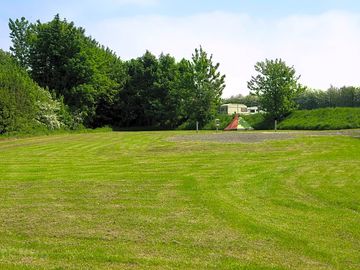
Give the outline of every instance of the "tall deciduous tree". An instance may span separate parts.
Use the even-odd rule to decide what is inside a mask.
[[[209,56],[201,46],[199,49],[195,49],[195,53],[192,55],[192,59],[189,63],[188,67],[191,73],[192,85],[186,89],[187,91],[185,95],[185,110],[188,116],[189,121],[193,123],[198,121],[201,126],[207,123],[213,117],[216,115],[221,99],[222,92],[225,87],[225,75],[221,75],[219,71],[219,63],[214,64],[212,55]],[[188,72],[186,71],[184,76],[188,76]]]
[[[38,22],[29,24],[24,18],[9,22],[13,44],[12,53],[19,63],[26,67],[31,76],[40,86],[48,88],[55,93],[57,97],[63,97],[65,103],[69,105],[72,111],[86,126],[93,127],[111,123],[112,114],[111,110],[115,95],[122,87],[125,82],[126,76],[122,61],[110,50],[100,45],[90,37],[85,36],[85,29],[75,26],[73,22],[67,22],[66,19],[61,20],[57,14],[52,21],[45,23]]]
[[[155,83],[157,79],[158,65],[158,61],[156,57],[148,51],[142,56],[136,59],[132,59],[126,63],[128,77],[123,90],[119,92],[116,98],[117,100],[114,107],[114,111],[116,111],[117,116],[114,117],[117,125],[129,127],[130,126],[153,126],[157,124],[157,119],[156,119],[158,107],[157,92],[156,94]]]
[[[156,120],[160,127],[165,128],[172,128],[177,127],[180,119],[180,107],[179,92],[177,87],[177,83],[179,79],[179,70],[175,58],[167,54],[160,54],[158,61],[157,78],[155,84],[154,93],[156,100],[153,104],[153,106],[156,110]]]
[[[33,33],[31,34],[29,58],[30,60],[31,74],[34,80],[38,82],[41,86],[50,88],[55,90],[62,95],[68,100],[68,90],[81,84],[88,82],[92,75],[91,65],[87,60],[86,56],[82,51],[82,43],[84,35],[84,30],[80,28],[76,28],[72,22],[69,23],[65,20],[61,20],[57,14],[53,20],[47,23],[40,23],[39,21],[33,25]]]
[[[248,87],[252,93],[259,97],[259,102],[263,110],[276,120],[281,119],[295,109],[297,105],[294,99],[306,89],[298,81],[300,77],[296,75],[294,67],[287,66],[285,62],[280,59],[270,60],[266,59],[264,62],[258,62],[255,66],[255,70],[259,73],[255,76],[252,76],[251,80],[248,83]]]
[[[15,20],[9,19],[9,24],[8,24],[10,31],[11,29],[10,36],[13,45],[9,48],[12,54],[21,66],[28,70],[29,66],[29,45],[28,47],[29,39],[29,33],[30,25],[28,21],[23,17],[20,20],[18,19]]]

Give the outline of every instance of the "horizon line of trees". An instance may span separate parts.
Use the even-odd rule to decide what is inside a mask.
[[[331,86],[326,90],[321,90],[306,88],[300,95],[295,98],[295,101],[298,106],[298,110],[307,110],[330,107],[360,107],[360,87],[351,86],[347,86],[339,87]],[[222,104],[229,103],[240,103],[245,105],[249,107],[254,106],[260,106],[259,98],[255,95],[251,94],[245,95],[239,94],[222,99]]]
[[[325,91],[307,89],[299,83],[294,67],[289,67],[282,59],[268,60],[256,63],[255,68],[257,75],[252,77],[248,84],[250,94],[246,96],[240,95],[221,100],[222,91],[225,87],[225,76],[219,73],[219,63],[214,63],[212,57],[202,47],[196,48],[190,60],[184,58],[179,61],[169,54],[162,54],[157,57],[147,50],[141,57],[124,61],[110,49],[101,45],[93,38],[85,35],[85,30],[56,15],[51,21],[44,23],[38,21],[31,23],[24,18],[9,21],[10,35],[12,42],[10,49],[11,55],[0,51],[0,63],[2,67],[0,78],[6,78],[0,84],[0,133],[15,129],[16,117],[20,115],[28,120],[18,103],[36,103],[36,106],[31,106],[33,123],[39,123],[53,129],[60,127],[75,128],[82,126],[93,128],[109,125],[115,127],[147,127],[172,129],[178,127],[193,128],[198,121],[200,128],[216,117],[221,103],[242,103],[248,106],[258,106],[275,119],[281,119],[295,109],[313,109],[325,107],[343,106],[352,107],[360,106],[360,88],[354,87],[331,88]],[[14,90],[17,86],[21,89],[21,96]],[[22,83],[10,83],[21,77]],[[12,112],[12,108],[18,109],[18,114]],[[33,89],[26,93],[26,87]],[[8,75],[15,70],[17,74]]]
[[[225,87],[225,76],[218,71],[219,64],[213,62],[213,57],[206,52],[202,47],[196,48],[190,60],[184,58],[179,61],[169,54],[162,54],[158,57],[147,51],[140,57],[126,61],[121,60],[112,50],[101,45],[91,37],[85,35],[85,30],[56,15],[51,21],[44,23],[38,21],[31,23],[24,18],[9,21],[10,35],[12,42],[10,49],[11,54],[18,64],[39,86],[49,92],[54,100],[62,101],[75,121],[87,127],[93,128],[108,125],[120,127],[150,126],[156,128],[175,128],[179,126],[188,127],[194,126],[197,121],[202,127],[216,115],[221,99],[222,92]]]

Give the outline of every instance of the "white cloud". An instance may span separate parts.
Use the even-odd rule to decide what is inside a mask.
[[[278,23],[278,33],[284,36],[282,39],[279,35],[279,41],[273,50],[293,64],[302,76],[303,81],[310,86],[317,88],[326,88],[331,84],[339,86],[346,85],[360,85],[360,79],[357,66],[360,61],[360,15],[336,12],[329,12],[318,16],[290,17]]]
[[[89,33],[102,43],[112,48],[123,58],[127,59],[142,55],[146,49],[158,55],[163,52],[172,54],[179,59],[183,57],[190,58],[194,48],[201,44],[208,52],[214,54],[214,60],[220,63],[221,71],[227,75],[227,87],[224,92],[224,96],[247,92],[246,83],[254,73],[253,67],[256,62],[269,58],[281,58],[294,67],[302,77],[302,82],[310,87],[326,89],[330,84],[341,86],[346,85],[360,85],[357,67],[360,62],[360,15],[340,12],[328,12],[323,14],[311,16],[292,16],[284,18],[259,20],[244,14],[238,14],[219,12],[214,12],[185,17],[143,16],[117,18],[91,24],[87,27]]]

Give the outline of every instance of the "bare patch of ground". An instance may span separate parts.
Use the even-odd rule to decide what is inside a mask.
[[[234,143],[252,143],[261,142],[269,140],[285,140],[294,138],[298,137],[311,136],[347,136],[356,137],[360,138],[360,128],[355,130],[345,130],[323,131],[281,131],[277,132],[271,131],[237,131],[229,132],[207,133],[206,134],[202,133],[195,134],[174,136],[169,139],[171,141],[207,141],[211,142]]]

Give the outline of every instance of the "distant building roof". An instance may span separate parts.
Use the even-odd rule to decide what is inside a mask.
[[[243,104],[233,103],[229,103],[227,104],[223,104],[220,106],[234,106],[243,107],[247,107],[247,106]]]

